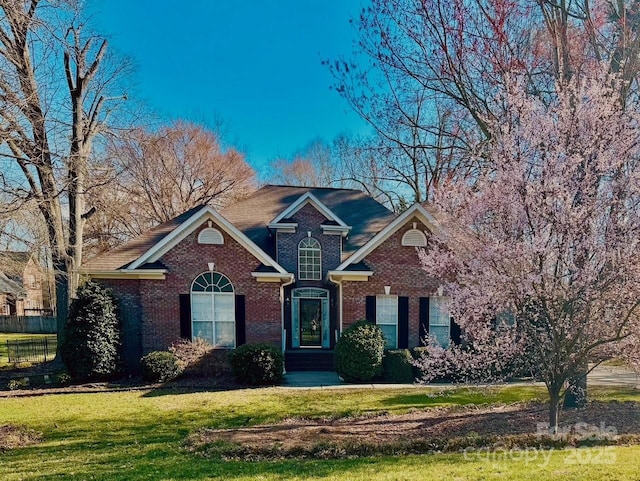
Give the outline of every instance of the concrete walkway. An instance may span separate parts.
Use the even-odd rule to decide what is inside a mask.
[[[372,383],[352,384],[341,381],[336,372],[314,371],[306,371],[302,372],[289,372],[285,376],[282,388],[315,389],[350,389],[354,388],[367,389],[418,388],[422,388],[426,385],[416,384],[400,384]],[[640,378],[629,368],[615,366],[599,366],[588,375],[588,384],[598,386],[635,388],[640,389]],[[542,383],[530,382],[516,382],[509,385],[543,385]],[[427,386],[442,388],[447,387],[455,387],[459,385],[447,384],[436,384]]]

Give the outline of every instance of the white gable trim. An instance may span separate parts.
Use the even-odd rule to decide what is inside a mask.
[[[336,222],[342,227],[350,229],[350,226],[348,226],[336,215],[310,192],[307,192],[301,196],[292,204],[275,218],[269,225],[278,224],[283,219],[285,219],[293,215],[306,205],[310,203],[327,218]]]
[[[208,206],[205,206],[194,214],[128,266],[126,270],[133,270],[149,262],[153,262],[159,260],[163,255],[174,247],[181,241],[193,232],[206,220],[212,220],[230,236],[245,248],[261,262],[266,265],[275,268],[279,273],[286,274],[287,272],[265,252],[214,209]]]
[[[436,231],[436,221],[434,217],[419,204],[414,204],[395,219],[340,265],[335,271],[342,271],[350,265],[359,262],[401,228],[413,217],[418,217],[432,232]]]

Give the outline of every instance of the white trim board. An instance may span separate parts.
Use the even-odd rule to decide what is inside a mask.
[[[133,270],[149,262],[153,262],[159,260],[163,255],[174,247],[181,241],[196,230],[205,220],[212,220],[226,233],[240,244],[265,265],[273,267],[278,272],[282,274],[288,274],[283,268],[258,246],[214,209],[208,206],[205,206],[195,213],[138,258],[128,266],[126,270]]]
[[[416,203],[397,217],[363,246],[337,267],[335,271],[344,271],[345,268],[362,260],[370,253],[379,246],[408,222],[412,217],[416,217],[422,221],[428,229],[435,233],[436,229],[436,219],[425,209],[421,205]]]
[[[278,224],[281,220],[289,217],[293,215],[306,205],[310,203],[327,218],[336,222],[342,227],[350,229],[350,227],[346,224],[335,214],[310,192],[307,192],[299,197],[297,200],[281,213],[272,221],[268,225]]]

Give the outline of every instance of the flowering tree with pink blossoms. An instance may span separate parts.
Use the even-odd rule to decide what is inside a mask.
[[[550,400],[550,432],[557,432],[559,408],[571,379],[583,372],[587,362],[598,361],[613,350],[625,350],[633,356],[640,348],[640,209],[640,117],[637,105],[622,106],[616,93],[616,78],[602,74],[572,78],[547,99],[527,94],[523,84],[514,80],[504,98],[506,116],[491,124],[494,134],[477,159],[486,167],[471,184],[446,186],[437,193],[433,204],[439,224],[429,247],[420,254],[420,261],[427,272],[443,280],[443,289],[451,298],[451,313],[463,331],[463,345],[444,350],[433,342],[421,362],[425,380],[453,371],[472,377],[498,371],[525,350],[537,376],[545,382]]]

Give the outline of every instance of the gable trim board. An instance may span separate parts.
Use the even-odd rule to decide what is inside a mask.
[[[281,223],[282,220],[292,216],[306,205],[310,204],[328,219],[336,222],[339,226],[334,226],[322,225],[323,231],[339,233],[341,235],[346,236],[351,228],[311,193],[307,192],[301,196],[292,204],[268,224],[270,228],[279,229],[281,225],[284,228],[290,228],[295,224],[289,223]]]
[[[152,262],[156,261],[194,231],[206,220],[213,220],[229,235],[246,249],[260,261],[264,264],[273,267],[278,272],[282,274],[288,274],[281,266],[259,247],[215,210],[209,206],[205,206],[193,215],[161,240],[143,254],[126,268],[122,271],[132,271],[148,262]]]
[[[411,217],[418,217],[427,227],[430,231],[435,232],[437,223],[434,217],[419,204],[415,204],[408,209],[404,211],[401,215],[396,218],[340,265],[336,270],[336,272],[342,271],[351,265],[359,262],[401,228],[402,228]]]

